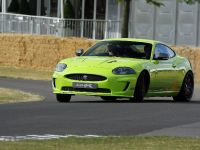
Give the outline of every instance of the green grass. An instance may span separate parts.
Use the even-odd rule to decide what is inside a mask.
[[[10,67],[4,66],[0,66],[0,77],[4,77],[19,78],[27,79],[38,80],[51,80],[51,77],[53,73],[53,71],[38,70],[34,69],[22,68]]]
[[[25,92],[18,90],[3,88],[0,87],[0,104],[9,103],[13,103],[22,102],[37,101],[45,99],[41,96]]]
[[[140,137],[137,136],[133,137],[112,137],[90,138],[77,138],[73,137],[69,138],[54,140],[45,140],[41,141],[37,140],[33,141],[27,141],[5,142],[0,142],[0,150],[199,150],[200,148],[200,139],[196,138],[189,138],[167,137]]]
[[[50,80],[51,78],[52,72],[48,71],[40,71],[32,69],[22,68],[8,67],[4,66],[0,66],[0,77],[4,77],[19,78],[37,80]],[[36,101],[43,100],[44,98],[44,97],[37,95],[25,92],[18,90],[2,88],[0,86],[0,104],[9,103],[16,103],[21,102]]]

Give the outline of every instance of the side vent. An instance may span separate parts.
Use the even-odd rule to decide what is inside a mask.
[[[56,79],[54,77],[52,80],[53,87],[56,88]]]
[[[127,82],[125,88],[122,90],[125,91],[128,89],[130,82]]]

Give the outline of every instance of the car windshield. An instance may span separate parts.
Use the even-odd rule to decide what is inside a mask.
[[[123,41],[101,41],[103,42],[99,42],[87,50],[82,56],[102,56],[119,57],[133,58],[144,59],[150,59],[152,47],[152,44],[141,42]]]

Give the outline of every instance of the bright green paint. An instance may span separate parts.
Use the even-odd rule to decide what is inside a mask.
[[[150,85],[146,96],[173,96],[177,95],[180,90],[185,74],[190,70],[192,70],[190,64],[186,58],[181,57],[177,55],[174,57],[167,60],[153,60],[155,45],[160,42],[152,40],[136,39],[129,39],[123,38],[121,39],[114,39],[102,40],[105,41],[129,41],[149,43],[152,44],[152,52],[150,60],[145,59],[125,58],[118,57],[96,56],[83,56],[65,59],[60,61],[59,63],[65,63],[68,67],[62,72],[54,72],[53,77],[55,80],[56,87],[53,86],[53,92],[56,94],[75,94],[99,96],[106,96],[129,97],[133,97],[135,87],[138,77],[142,71],[147,70],[150,76]],[[103,88],[110,89],[112,93],[83,92],[65,91],[60,90],[63,86],[67,86],[72,87],[73,82],[92,83],[97,83],[99,88]],[[75,73],[92,74],[99,75],[107,77],[107,80],[103,81],[77,81],[69,79],[63,76],[69,74],[73,74]],[[117,67],[129,67],[135,70],[137,74],[127,75],[116,75],[111,72]],[[126,90],[125,90],[127,83],[130,83]],[[173,64],[177,64],[175,68],[172,67]]]

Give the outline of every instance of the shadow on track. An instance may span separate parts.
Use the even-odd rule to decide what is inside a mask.
[[[145,103],[143,104],[148,103],[156,103],[154,104],[159,103],[163,103],[161,104],[166,103],[170,104],[168,103],[181,104],[200,104],[200,101],[196,101],[184,102],[176,102],[172,100],[156,100],[150,99],[152,100],[145,100],[142,102],[132,102],[128,100],[123,100],[107,101],[95,100],[79,101],[72,101],[69,103],[127,103],[138,104],[142,103],[140,104]]]

